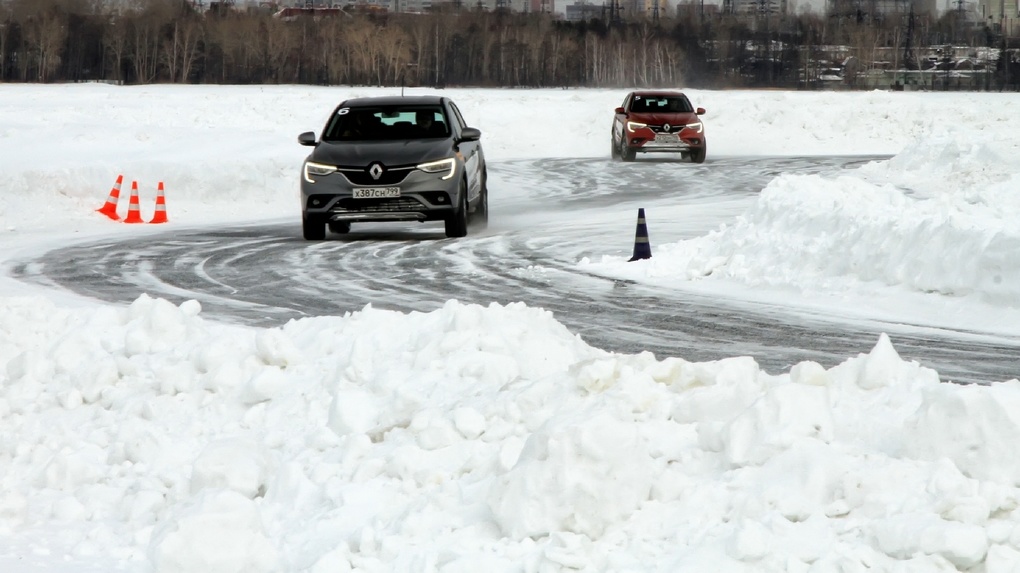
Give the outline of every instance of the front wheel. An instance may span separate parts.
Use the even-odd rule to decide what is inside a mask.
[[[690,159],[692,163],[700,164],[704,162],[706,157],[707,151],[707,146],[697,149],[691,150],[690,155]]]
[[[455,238],[467,236],[468,209],[467,200],[467,188],[466,183],[462,178],[458,192],[458,206],[453,212],[449,214],[445,221],[445,233],[447,237]]]
[[[332,221],[327,224],[330,231],[336,234],[346,234],[350,232],[351,226],[351,222],[341,221]]]
[[[621,157],[625,162],[629,162],[634,161],[636,155],[636,151],[632,148],[626,145],[626,140],[625,138],[621,140],[619,151]]]
[[[487,227],[489,215],[487,179],[487,172],[483,172],[481,178],[481,188],[477,204],[471,220],[473,225],[483,229]]]
[[[323,240],[325,237],[325,224],[320,220],[303,214],[302,221],[302,226],[303,236],[305,240]]]

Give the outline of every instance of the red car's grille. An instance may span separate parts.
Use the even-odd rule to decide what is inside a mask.
[[[654,132],[657,133],[679,133],[686,125],[677,125],[669,124],[669,129],[666,129],[664,125],[651,125],[647,126]]]

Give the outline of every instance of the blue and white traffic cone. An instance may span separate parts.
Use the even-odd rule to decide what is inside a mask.
[[[627,262],[651,258],[651,252],[649,238],[646,224],[644,208],[640,208],[638,212],[636,235],[633,254],[632,258]]]

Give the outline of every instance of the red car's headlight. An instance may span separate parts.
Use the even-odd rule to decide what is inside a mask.
[[[632,121],[628,121],[626,124],[627,130],[633,133],[639,129],[647,127],[647,124]]]
[[[704,129],[702,122],[691,123],[686,125],[685,128],[693,131],[696,133],[702,133]]]

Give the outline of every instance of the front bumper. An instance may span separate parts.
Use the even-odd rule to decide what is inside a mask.
[[[700,136],[687,136],[671,134],[664,138],[661,134],[647,133],[637,133],[628,136],[628,145],[636,151],[649,152],[674,152],[687,153],[694,149],[702,149],[705,145],[705,140]]]
[[[370,185],[358,185],[351,182],[342,170],[325,175],[311,177],[313,183],[301,176],[301,194],[303,216],[307,219],[317,219],[324,222],[372,222],[444,220],[453,213],[459,203],[460,175],[459,168],[456,176],[443,180],[443,174],[427,173],[414,169],[407,169],[406,176],[398,181],[389,180],[382,183]],[[354,198],[355,189],[370,188],[382,189],[399,188],[399,197]]]

